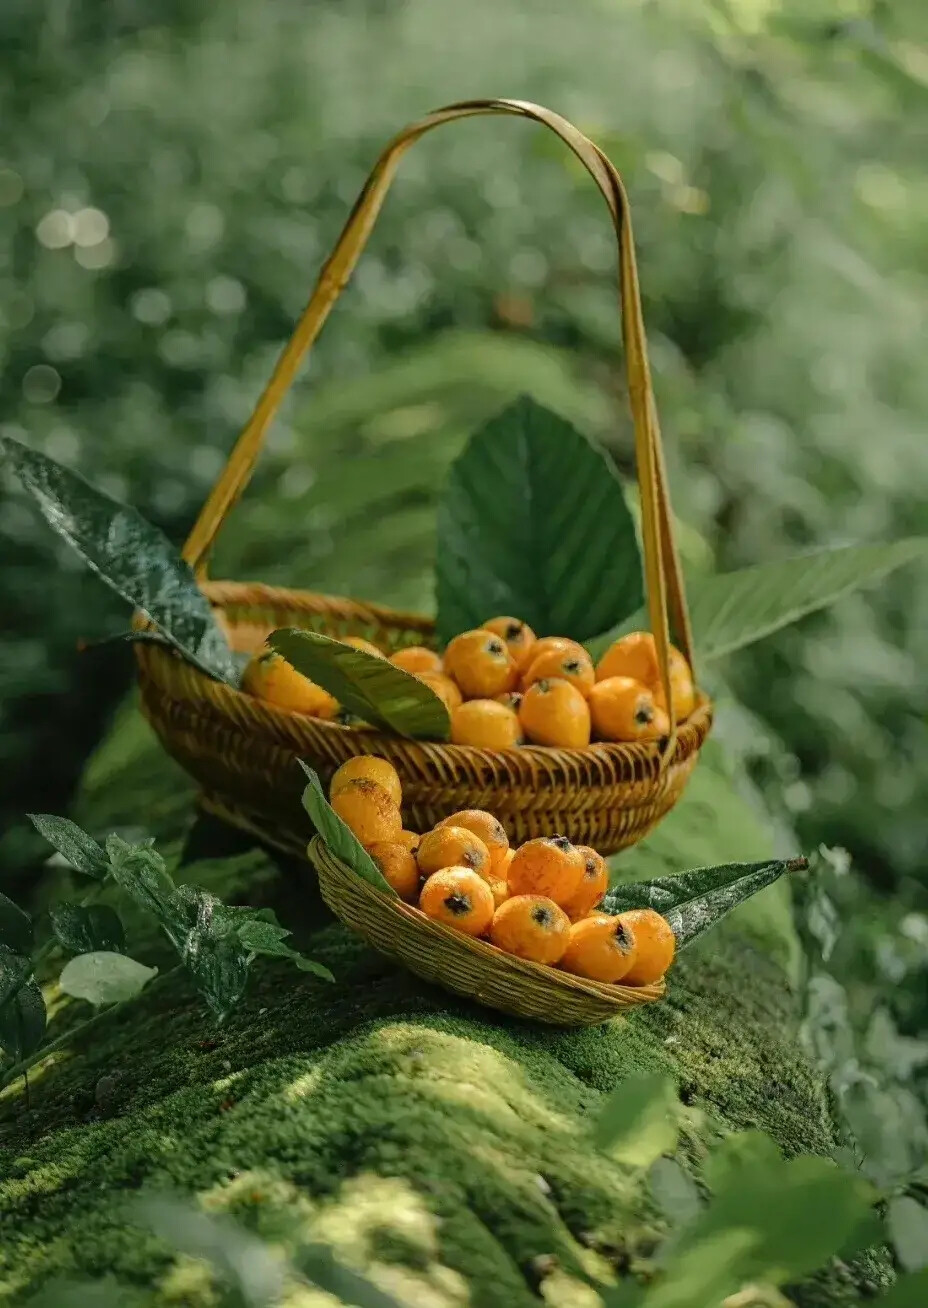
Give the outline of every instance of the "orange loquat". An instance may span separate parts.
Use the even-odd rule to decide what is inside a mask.
[[[507,879],[511,895],[540,895],[551,899],[559,905],[569,901],[578,893],[584,873],[584,859],[575,846],[565,837],[557,835],[529,840],[517,849],[509,863]]]
[[[416,900],[419,888],[419,869],[414,855],[402,843],[376,842],[368,846],[367,851],[386,880],[402,899],[412,903]]]
[[[535,634],[527,623],[515,618],[504,616],[491,619],[483,624],[483,629],[494,633],[504,640],[519,672],[528,666],[536,640]]]
[[[249,660],[242,677],[242,689],[253,696],[278,707],[315,717],[333,717],[340,707],[333,696],[294,668],[275,650],[263,650]]]
[[[438,823],[438,827],[451,826],[466,829],[478,837],[487,846],[490,856],[493,875],[502,875],[501,868],[508,863],[506,857],[509,852],[509,840],[505,830],[499,820],[487,811],[479,809],[469,809],[456,812]]]
[[[669,734],[669,723],[666,712],[655,704],[653,692],[640,682],[625,676],[614,676],[598,682],[590,691],[589,702],[593,733],[600,739],[608,741],[641,741],[658,739]]]
[[[535,744],[566,748],[583,748],[590,743],[591,720],[590,710],[583,695],[569,682],[559,678],[543,678],[533,683],[526,691],[519,712],[519,721],[526,737]]]
[[[331,807],[354,834],[362,845],[368,846],[375,843],[398,843],[402,829],[402,821],[399,809],[385,789],[375,781],[365,777],[345,782],[332,797]]]
[[[634,962],[636,941],[632,929],[617,917],[606,914],[594,914],[571,924],[568,943],[560,964],[564,969],[574,974],[588,979],[610,983],[625,980]]]
[[[522,684],[523,691],[538,680],[556,678],[565,680],[586,697],[597,679],[592,661],[586,652],[549,650],[533,659],[523,677]]]
[[[676,938],[668,922],[652,908],[625,911],[615,919],[621,923],[625,930],[630,931],[635,942],[634,957],[631,966],[623,979],[625,984],[634,985],[650,984],[660,979],[672,963],[676,949]]]
[[[436,652],[423,646],[409,646],[395,652],[389,659],[392,664],[413,675],[421,675],[425,673],[438,674],[443,673],[443,662],[441,656]]]
[[[563,908],[572,922],[577,921],[586,916],[600,903],[608,888],[609,882],[608,868],[604,859],[598,852],[590,847],[578,846],[577,849],[583,858],[584,870],[580,886],[575,895],[563,904]]]
[[[471,699],[459,705],[451,711],[451,743],[487,749],[502,749],[513,748],[521,743],[522,734],[519,717],[513,710],[493,699]]]
[[[349,759],[338,768],[331,779],[329,790],[331,798],[350,781],[365,778],[375,782],[383,788],[396,806],[400,807],[402,800],[402,789],[399,776],[394,767],[389,761],[381,757],[372,755],[359,755]]]
[[[457,684],[466,699],[490,698],[515,688],[518,678],[516,664],[503,638],[482,628],[461,633],[450,642],[444,654],[444,668]]]
[[[426,880],[419,897],[419,906],[428,917],[472,936],[483,935],[492,922],[495,906],[491,887],[476,873],[467,867],[448,867],[435,872]]]
[[[490,931],[491,942],[506,952],[521,958],[552,965],[560,961],[567,947],[570,928],[569,918],[554,901],[544,896],[525,894],[509,898],[495,910]]]
[[[416,857],[420,871],[425,877],[445,867],[468,867],[486,880],[490,877],[491,870],[491,860],[489,851],[485,843],[469,829],[452,825],[444,826],[440,825],[422,836],[416,852]]]
[[[677,723],[684,721],[693,712],[695,705],[695,690],[690,666],[684,655],[676,647],[671,647],[669,658],[669,674],[673,699],[674,716]],[[662,685],[659,680],[654,689],[655,703],[662,709],[666,710],[666,699]]]

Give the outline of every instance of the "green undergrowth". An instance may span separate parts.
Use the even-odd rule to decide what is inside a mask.
[[[223,1029],[215,1029],[182,981],[173,979],[97,1029],[92,1039],[35,1071],[28,1110],[19,1086],[0,1096],[0,1303],[15,1303],[49,1275],[112,1276],[147,1293],[151,1304],[209,1308],[213,1298],[207,1274],[130,1224],[129,1201],[142,1188],[186,1191],[276,1241],[321,1238],[409,1305],[487,1308],[537,1303],[595,1305],[583,1282],[647,1269],[664,1225],[642,1177],[595,1150],[589,1120],[612,1087],[632,1070],[667,1070],[676,1077],[686,1112],[677,1160],[697,1177],[708,1144],[731,1128],[762,1127],[789,1153],[828,1151],[834,1142],[821,1082],[795,1044],[796,1005],[783,966],[791,947],[782,896],[758,896],[759,906],[694,947],[675,969],[667,1000],[602,1027],[566,1032],[503,1019],[426,986],[365,948],[327,915],[306,869],[245,850],[208,825],[190,828],[190,786],[160,755],[134,711],[127,711],[89,769],[78,817],[93,830],[144,822],[164,850],[189,862],[184,876],[269,904],[338,979],[334,987],[274,965],[260,968],[248,998]],[[727,816],[717,811],[723,775],[710,755],[678,811],[644,850],[618,864],[619,874],[675,865],[674,829],[708,848],[708,829],[724,819],[735,841],[748,841],[754,819],[730,793]],[[886,1273],[870,1258],[832,1266],[790,1295],[805,1308],[855,1302]],[[52,1035],[75,1019],[79,1005],[53,1016]],[[135,935],[133,954],[157,960],[152,942]],[[557,1263],[538,1290],[538,1270],[550,1254]],[[733,848],[730,857],[763,857],[767,850]],[[300,1304],[333,1303],[314,1294]]]

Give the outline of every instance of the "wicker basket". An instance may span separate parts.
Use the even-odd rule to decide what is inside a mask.
[[[427,981],[507,1014],[561,1026],[581,1026],[602,1023],[633,1007],[660,999],[664,993],[664,982],[634,988],[587,980],[538,963],[523,960],[426,917],[421,911],[397,899],[389,899],[333,856],[319,836],[310,843],[309,856],[317,871],[323,899],[335,915],[378,950]]]
[[[213,680],[160,645],[136,646],[144,710],[167,750],[199,781],[204,807],[289,852],[303,851],[309,831],[298,801],[304,779],[294,760],[302,757],[327,779],[339,764],[358,753],[380,753],[395,763],[403,784],[406,825],[421,832],[460,807],[484,807],[499,815],[513,841],[556,832],[609,854],[637,842],[665,815],[680,795],[711,725],[711,703],[700,696],[695,712],[664,741],[641,744],[595,744],[581,751],[533,746],[495,752],[460,746],[413,741],[371,730],[359,730],[281,710]],[[672,708],[668,655],[671,624],[679,645],[692,663],[690,628],[673,530],[659,430],[650,380],[628,203],[619,175],[598,148],[562,118],[541,107],[517,101],[489,100],[456,105],[433,113],[395,137],[376,164],[321,275],[308,306],[189,536],[183,551],[215,608],[223,614],[234,648],[252,652],[276,626],[306,626],[333,635],[364,634],[388,649],[433,641],[432,621],[372,604],[249,583],[211,582],[206,579],[206,560],[221,525],[248,482],[272,418],[361,253],[402,153],[421,135],[444,122],[480,114],[511,114],[541,122],[567,143],[588,170],[607,201],[619,246],[621,308],[629,400],[634,424],[646,590],[665,696]]]

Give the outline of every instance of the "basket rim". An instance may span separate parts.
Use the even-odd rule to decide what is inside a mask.
[[[451,950],[481,959],[487,970],[509,976],[515,981],[531,977],[551,986],[552,991],[591,998],[615,1008],[616,1012],[663,998],[667,992],[664,980],[647,985],[632,987],[614,983],[599,982],[575,976],[557,967],[519,958],[503,951],[488,941],[472,937],[427,917],[420,909],[400,899],[386,896],[334,855],[318,833],[310,841],[307,852],[321,879],[348,884],[354,893],[413,926],[418,933],[440,941]]]
[[[198,687],[200,701],[206,701],[228,715],[228,706],[244,696],[253,707],[256,703],[271,722],[292,728],[304,722],[312,722],[313,729],[333,739],[347,736],[357,744],[357,753],[387,752],[400,741],[407,748],[416,746],[440,765],[459,761],[519,760],[523,765],[580,767],[592,760],[638,762],[658,773],[684,761],[701,748],[713,718],[713,700],[699,689],[691,715],[678,724],[673,755],[666,753],[666,739],[642,742],[591,742],[588,746],[567,748],[526,744],[496,751],[442,741],[421,740],[371,728],[362,729],[312,717],[254,698],[240,689],[214,679],[193,664],[184,664],[186,684]],[[214,608],[277,609],[333,617],[362,624],[366,621],[420,632],[427,636],[434,632],[434,619],[366,601],[255,582],[203,580],[201,586]],[[149,644],[136,646],[136,656],[147,680],[157,683],[161,693],[177,699],[177,692],[169,688],[166,678],[151,675],[154,668],[175,666],[180,657],[175,650]],[[134,629],[145,629],[151,625],[144,613],[135,615]]]

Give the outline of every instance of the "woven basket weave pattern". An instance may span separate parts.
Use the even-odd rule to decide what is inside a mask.
[[[390,899],[337,860],[317,836],[308,851],[318,874],[322,898],[338,917],[380,951],[425,980],[510,1015],[562,1026],[590,1025],[604,1022],[631,1008],[660,998],[664,992],[663,982],[635,988],[584,980],[554,968],[514,957],[481,940],[476,940],[426,917],[419,910],[398,900]]]

